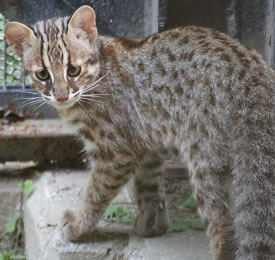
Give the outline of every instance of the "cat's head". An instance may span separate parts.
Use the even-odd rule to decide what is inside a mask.
[[[96,79],[100,69],[99,52],[97,42],[97,31],[94,10],[88,6],[82,6],[70,17],[61,18],[38,22],[32,28],[17,22],[10,22],[6,24],[4,32],[8,41],[12,46],[16,54],[22,58],[24,63],[24,67],[28,74],[33,87],[39,92],[46,102],[58,108],[67,108],[79,101],[81,96],[85,96],[92,87],[91,85]]]

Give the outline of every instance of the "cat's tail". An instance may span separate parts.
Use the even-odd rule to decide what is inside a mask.
[[[251,125],[249,129],[239,129],[235,134],[235,139],[233,143],[234,148],[233,173],[233,188],[234,208],[234,227],[237,245],[237,252],[236,259],[241,260],[269,260],[274,259],[275,247],[275,154],[275,144],[274,140],[275,136],[274,130],[270,119],[265,114],[266,118],[259,118],[257,121],[254,114],[254,121],[258,122],[253,126]],[[248,126],[243,121],[242,124]]]

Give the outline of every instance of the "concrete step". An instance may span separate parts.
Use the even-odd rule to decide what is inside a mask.
[[[122,260],[130,259],[135,260],[141,259],[148,260],[210,260],[208,241],[203,231],[199,231],[189,230],[185,232],[177,233],[169,233],[161,237],[155,238],[143,238],[135,235],[132,230],[132,226],[111,221],[101,220],[93,237],[90,241],[79,243],[72,243],[66,240],[60,231],[60,220],[65,209],[76,209],[79,207],[81,194],[83,185],[87,177],[87,172],[80,171],[76,172],[68,171],[56,172],[48,171],[41,176],[36,183],[34,192],[26,202],[24,215],[26,255],[28,260],[75,260],[94,259],[101,260],[105,259]],[[134,203],[133,196],[130,190],[132,185],[130,182],[114,200],[112,203],[117,204],[122,204],[130,207],[134,207]]]

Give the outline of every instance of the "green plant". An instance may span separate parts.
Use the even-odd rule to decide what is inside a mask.
[[[183,205],[184,209],[194,210],[198,209],[197,208],[196,202],[193,196],[191,195],[184,203]]]
[[[200,218],[196,217],[195,218],[175,217],[176,218],[172,218],[169,224],[169,230],[172,232],[181,232],[190,229],[200,230],[204,229],[204,226]],[[176,208],[180,210],[191,212],[195,212],[197,209],[196,201],[192,195],[184,201],[183,205],[177,205]]]
[[[120,206],[114,205],[109,205],[107,209],[104,214],[104,217],[108,219],[116,219],[126,224],[128,224],[132,223],[135,218],[135,214],[133,212],[129,211],[124,208]]]
[[[169,230],[172,232],[181,232],[185,231],[189,229],[201,230],[204,229],[204,226],[200,218],[194,218],[190,219],[175,217],[174,219],[173,217],[169,224]]]
[[[7,233],[14,233],[17,229],[18,226],[20,222],[20,216],[16,215],[12,217],[8,224],[6,224],[5,228]],[[1,257],[0,259],[1,260]]]
[[[33,181],[31,180],[25,180],[24,182],[20,182],[18,185],[18,186],[22,192],[26,195],[28,195],[32,193],[34,188]]]
[[[186,230],[190,228],[191,226],[189,221],[183,218],[178,218],[174,217],[176,218],[172,218],[169,224],[169,230],[172,232],[181,232]]]
[[[16,260],[14,259],[22,260],[26,259],[26,257],[22,255],[15,255],[11,253],[5,252],[1,253],[0,251],[0,260]]]
[[[180,210],[189,211],[196,211],[197,209],[196,201],[195,200],[193,196],[191,195],[190,197],[186,199],[184,203],[181,205],[176,205],[176,208]]]

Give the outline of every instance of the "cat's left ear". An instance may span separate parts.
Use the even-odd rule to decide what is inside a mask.
[[[69,24],[69,30],[80,29],[87,33],[90,41],[94,41],[95,40],[97,35],[96,20],[96,16],[94,10],[90,6],[84,5],[77,9],[70,19]]]

